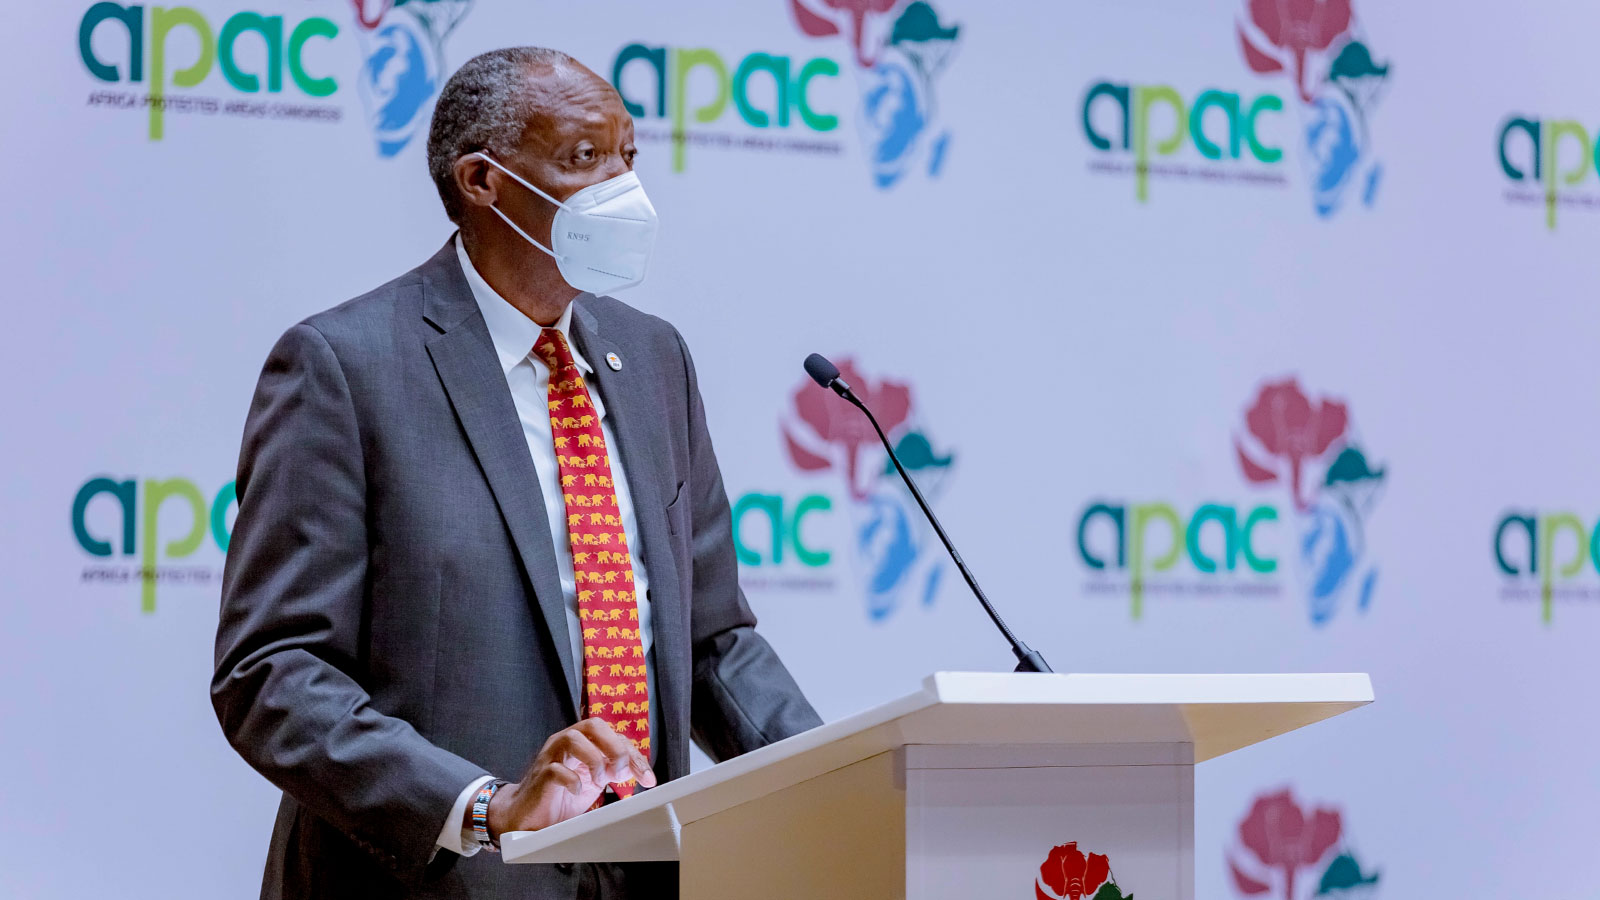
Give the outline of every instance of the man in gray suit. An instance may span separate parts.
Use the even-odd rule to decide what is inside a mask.
[[[719,762],[820,723],[756,624],[738,585],[729,510],[689,354],[673,326],[599,293],[641,279],[656,225],[633,170],[633,122],[612,86],[562,53],[521,47],[481,55],[453,75],[438,99],[428,145],[429,168],[458,234],[427,262],[384,286],[292,327],[269,353],[246,424],[237,480],[240,507],[227,558],[211,694],[224,733],[247,762],[284,791],[266,863],[263,898],[544,898],[677,896],[675,864],[504,866],[491,852],[500,833],[542,827],[688,772],[690,736]]]

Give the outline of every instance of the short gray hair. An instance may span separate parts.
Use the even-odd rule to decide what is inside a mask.
[[[437,100],[431,121],[426,153],[429,171],[451,221],[460,224],[464,205],[454,182],[453,167],[458,159],[478,150],[498,156],[508,155],[516,150],[533,110],[525,82],[530,69],[542,65],[559,67],[578,64],[567,53],[539,47],[512,47],[486,52],[470,59],[448,79]]]

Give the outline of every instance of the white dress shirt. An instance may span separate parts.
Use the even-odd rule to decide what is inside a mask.
[[[576,582],[567,534],[567,517],[547,404],[549,368],[532,350],[544,328],[501,297],[474,268],[459,233],[454,241],[460,265],[483,316],[510,389],[537,474],[552,537],[566,610],[567,629],[574,660],[581,662],[583,655]],[[590,385],[590,396],[610,454],[611,473],[623,529],[632,555],[641,640],[648,658],[652,643],[647,571],[622,456],[601,397]],[[466,812],[478,790],[491,779],[484,777],[470,783],[458,798],[438,837],[437,846],[469,857],[479,850],[470,828],[464,827]],[[567,340],[577,366],[586,376],[594,371],[569,336],[573,307],[570,303],[554,326]],[[656,693],[654,661],[647,665],[648,689],[652,698]],[[651,734],[657,734],[657,703],[650,704]],[[581,671],[571,674],[581,681]],[[530,755],[539,748],[528,747]]]

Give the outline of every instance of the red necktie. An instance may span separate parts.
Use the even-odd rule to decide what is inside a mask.
[[[585,715],[599,717],[647,756],[650,748],[648,681],[634,586],[631,551],[621,521],[606,443],[593,402],[563,334],[554,328],[544,328],[534,350],[549,367],[548,407],[566,515],[582,631]],[[619,797],[631,796],[636,782],[632,779],[613,787]]]

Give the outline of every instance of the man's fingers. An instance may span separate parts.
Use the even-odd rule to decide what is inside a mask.
[[[534,768],[541,771],[552,764],[559,765],[567,759],[587,767],[594,782],[602,785],[614,781],[620,782],[632,777],[648,788],[656,786],[657,780],[645,755],[635,748],[631,741],[614,730],[609,723],[598,717],[589,717],[551,737],[546,742],[535,762]]]
[[[565,765],[559,762],[550,762],[543,767],[540,774],[545,780],[554,782],[561,785],[574,795],[581,793],[583,786],[583,782],[580,776]]]
[[[655,778],[650,768],[648,758],[635,748],[632,741],[616,732],[607,722],[596,717],[591,717],[580,724],[593,741],[598,746],[613,760],[626,762],[633,775],[648,787],[655,787]]]
[[[582,732],[597,742],[604,739],[608,736],[616,736],[616,732],[606,720],[597,716],[590,716],[583,719],[572,727]]]
[[[636,775],[640,783],[647,788],[654,788],[657,784],[657,779],[652,770],[646,762],[642,768],[635,767]]]
[[[650,765],[648,757],[638,750],[630,747],[630,765],[636,777],[645,787],[656,787],[657,780]]]
[[[581,724],[585,734],[613,760],[629,759],[637,754],[630,741],[619,734],[605,721],[596,717],[590,717]]]
[[[569,755],[589,768],[592,777],[598,782],[603,784],[612,757],[593,742],[581,728],[573,727],[560,732],[554,748],[557,761]]]

